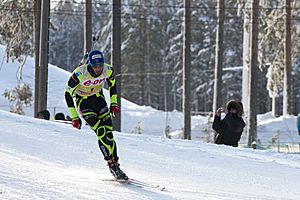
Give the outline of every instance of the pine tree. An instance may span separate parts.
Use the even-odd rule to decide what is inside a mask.
[[[49,62],[60,67],[69,71],[71,71],[77,66],[81,59],[83,55],[83,13],[83,4],[79,4],[71,1],[66,1],[60,0],[55,6],[52,10],[51,15],[51,22],[53,27],[50,29],[49,36]]]
[[[0,7],[0,34],[1,40],[6,46],[5,54],[7,61],[10,57],[12,60],[16,60],[22,64],[28,55],[32,55],[33,51],[32,35],[33,31],[33,1],[21,0],[7,0],[1,2]]]

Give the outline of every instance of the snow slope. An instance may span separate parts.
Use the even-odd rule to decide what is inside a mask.
[[[93,132],[86,128],[82,130],[77,130],[66,124],[36,119],[29,117],[15,115],[4,111],[0,111],[0,122],[1,126],[0,139],[0,199],[125,199],[194,199],[258,199],[271,200],[282,199],[287,200],[300,198],[300,157],[296,154],[280,154],[248,149],[234,148],[203,143],[198,141],[170,140],[161,137],[120,133],[114,133],[117,140],[121,166],[129,176],[155,185],[157,184],[166,187],[165,191],[147,188],[140,188],[128,185],[120,185],[105,181],[111,176],[103,160],[97,145],[97,139]]]

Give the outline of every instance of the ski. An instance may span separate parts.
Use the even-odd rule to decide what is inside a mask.
[[[143,187],[152,188],[157,189],[161,191],[164,191],[166,188],[157,184],[156,186],[156,184],[152,184],[147,182],[140,181],[136,179],[129,178],[129,180],[128,178],[129,184],[133,184],[142,186]]]
[[[126,180],[124,179],[116,179],[112,178],[114,179],[103,179],[103,181],[108,181],[115,182],[121,184],[128,185],[132,185],[140,188],[155,189],[162,191],[164,191],[167,189],[164,187],[162,187],[159,185],[149,183],[130,178]]]

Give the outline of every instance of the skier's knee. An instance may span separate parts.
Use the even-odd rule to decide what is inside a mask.
[[[105,128],[103,127],[99,127],[98,129],[97,127],[96,133],[98,137],[98,139],[102,139],[102,138],[105,134]]]
[[[111,131],[107,132],[106,136],[107,134],[107,139],[109,140],[113,140],[113,133]]]

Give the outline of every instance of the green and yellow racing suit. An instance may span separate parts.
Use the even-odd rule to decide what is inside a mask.
[[[110,105],[117,105],[116,81],[115,81],[113,68],[107,64],[104,65],[101,75],[97,76],[93,75],[93,71],[90,65],[86,64],[80,66],[74,70],[67,83],[65,93],[65,99],[72,119],[76,119],[79,118],[78,111],[87,123],[96,134],[97,134],[99,147],[104,156],[104,160],[118,160],[116,144],[112,132],[112,118],[106,102],[103,92],[104,83],[108,83],[108,88],[110,95]],[[76,104],[76,108],[74,104],[74,100]]]

